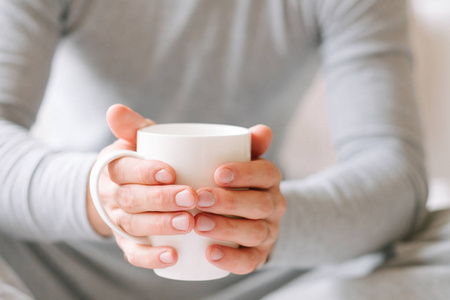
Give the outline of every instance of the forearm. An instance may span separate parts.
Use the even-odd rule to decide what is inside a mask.
[[[98,238],[91,228],[87,219],[86,208],[86,185],[90,168],[95,160],[96,154],[92,153],[56,152],[41,145],[32,138],[26,129],[5,120],[0,120],[0,164],[2,168],[0,173],[1,191],[2,195],[0,205],[0,227],[3,232],[16,237],[25,239],[52,240]]]
[[[426,193],[425,173],[420,164],[410,164],[402,158],[385,151],[375,149],[373,152],[303,180],[298,180],[283,182],[282,190],[288,202],[288,208],[280,226],[280,234],[277,246],[271,258],[271,265],[293,265],[304,268],[339,262],[381,249],[409,234],[420,220],[417,212],[422,209]]]

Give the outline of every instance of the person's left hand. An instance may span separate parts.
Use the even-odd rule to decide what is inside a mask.
[[[278,236],[279,222],[286,209],[286,201],[280,191],[281,173],[273,163],[267,160],[259,158],[269,147],[272,140],[272,132],[267,126],[259,125],[250,128],[252,135],[252,161],[241,163],[228,163],[221,166],[215,172],[215,183],[222,188],[202,188],[197,191],[199,196],[198,208],[202,211],[195,216],[196,222],[195,231],[200,235],[219,240],[233,242],[241,245],[238,249],[217,245],[210,245],[206,251],[206,257],[213,264],[220,268],[236,274],[247,274],[262,266],[268,259]],[[235,216],[240,218],[226,217]]]

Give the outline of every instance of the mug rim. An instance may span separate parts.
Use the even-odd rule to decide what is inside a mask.
[[[250,134],[250,130],[244,127],[233,125],[224,124],[204,123],[160,123],[158,124],[152,125],[139,129],[139,132],[148,135],[166,136],[175,137],[187,137],[191,138],[194,137],[205,138],[231,136],[247,135]]]

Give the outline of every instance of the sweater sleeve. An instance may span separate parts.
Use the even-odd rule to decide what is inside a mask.
[[[41,104],[50,72],[52,59],[63,30],[64,16],[68,4],[64,1],[52,1],[0,0],[0,232],[20,239],[41,240],[57,240],[81,238],[94,239],[98,238],[90,226],[86,214],[86,185],[90,168],[95,159],[95,153],[79,153],[54,150],[41,144],[32,137],[30,130]]]
[[[315,13],[326,85],[327,111],[339,162],[336,166],[302,180],[286,181],[282,183],[282,191],[288,202],[288,209],[280,225],[279,239],[271,258],[271,265],[285,265],[308,268],[338,262],[382,249],[409,234],[420,224],[424,216],[427,187],[420,125],[413,91],[411,58],[408,42],[406,0],[324,0],[315,2]]]

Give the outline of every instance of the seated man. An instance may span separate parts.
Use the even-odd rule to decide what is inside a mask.
[[[0,5],[0,203],[0,253],[36,299],[202,299],[258,299],[273,292],[307,271],[371,254],[382,261],[396,242],[416,231],[424,221],[427,186],[420,130],[412,86],[405,3],[399,0],[247,1],[169,1],[1,0]],[[233,124],[248,127],[263,123],[269,127],[253,127],[252,137],[255,160],[235,167],[232,183],[251,190],[232,190],[221,206],[214,200],[207,211],[216,226],[204,233],[191,219],[187,231],[162,225],[155,219],[145,219],[145,226],[136,226],[143,235],[171,232],[185,234],[194,229],[205,235],[225,238],[242,246],[237,249],[220,247],[221,255],[209,258],[211,263],[234,274],[223,279],[209,282],[179,282],[159,278],[149,269],[166,267],[176,263],[176,251],[172,249],[163,257],[161,248],[134,244],[111,236],[111,231],[100,219],[93,208],[86,185],[91,167],[103,149],[135,149],[135,130],[149,124],[145,116],[157,122],[196,122]],[[305,179],[281,180],[276,158],[287,127],[300,98],[320,65],[326,75],[328,109],[331,127],[339,158],[339,164]],[[100,187],[111,200],[117,201],[118,220],[136,220],[141,210],[135,206],[125,208],[119,204],[148,190],[153,175],[151,165],[146,174],[140,162],[121,162],[110,178],[107,173]],[[169,219],[173,213],[201,206],[200,196],[191,190],[189,205],[150,211],[151,215]],[[141,182],[131,181],[138,187],[129,194],[113,195],[111,188],[138,178]],[[245,218],[239,220],[222,216],[235,206]],[[162,195],[173,183],[173,178],[163,184],[151,183]],[[129,106],[113,106],[108,115],[108,125],[104,120],[105,111],[116,102]],[[145,176],[139,177],[129,169],[138,168]],[[263,205],[263,214],[255,214]]]

